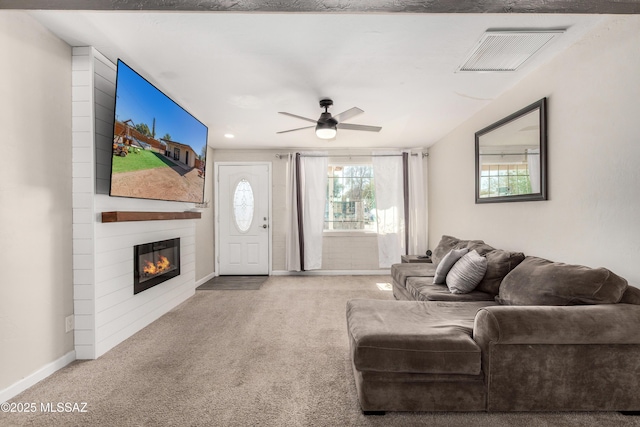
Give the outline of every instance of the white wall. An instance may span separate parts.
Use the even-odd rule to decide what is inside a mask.
[[[71,143],[71,49],[25,13],[3,11],[0,15],[0,51],[3,59],[0,68],[0,121],[2,130],[0,145],[3,158],[0,170],[0,334],[0,401],[11,386],[61,360],[73,361],[73,333],[65,333],[65,317],[73,313],[72,286]],[[22,391],[12,387],[13,392]]]
[[[213,150],[208,146],[207,153],[207,162],[205,174],[205,202],[208,202],[208,207],[200,209],[202,215],[201,219],[196,221],[196,267],[195,276],[198,285],[212,277],[214,272],[214,225],[213,170]]]
[[[557,58],[542,66],[435,145],[429,149],[429,225],[430,247],[434,248],[443,233],[465,238],[482,239],[494,247],[521,251],[553,260],[596,267],[603,266],[626,278],[633,284],[640,285],[640,271],[637,267],[640,251],[640,15],[610,17],[585,38],[568,49]],[[483,204],[474,204],[474,132],[543,97],[548,97],[549,201]]]
[[[0,14],[0,50],[7,59],[0,68],[0,121],[3,132],[0,142],[5,158],[0,173],[0,258],[4,267],[0,270],[0,401],[7,400],[75,359],[97,357],[192,294],[196,285],[196,264],[200,280],[213,274],[213,209],[204,209],[202,220],[150,222],[145,224],[101,224],[98,215],[103,210],[135,210],[172,211],[193,208],[192,204],[116,199],[106,196],[111,153],[110,146],[114,67],[100,55],[93,63],[89,47],[84,50],[85,58],[72,62],[72,49],[24,12],[3,10]],[[132,285],[132,245],[170,237],[182,237],[182,275],[133,297],[128,285]],[[75,352],[73,332],[65,332],[65,318],[75,313],[75,342],[81,351]],[[207,199],[212,200],[211,177],[207,177],[207,190]],[[114,270],[123,273],[110,276]]]

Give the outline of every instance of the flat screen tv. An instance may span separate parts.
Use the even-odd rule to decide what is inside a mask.
[[[204,197],[206,154],[208,128],[202,123],[122,61],[118,59],[117,68],[114,129],[110,186],[110,196],[185,202],[203,203]]]

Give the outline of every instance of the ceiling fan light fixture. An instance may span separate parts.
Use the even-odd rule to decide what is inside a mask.
[[[329,123],[318,123],[315,130],[317,138],[324,139],[332,139],[336,137],[337,131],[336,126]]]
[[[305,121],[315,123],[315,126],[309,126],[277,132],[278,134],[292,132],[315,127],[315,132],[317,137],[324,140],[329,140],[334,139],[337,135],[337,128],[361,131],[379,132],[382,127],[345,123],[344,121],[364,112],[361,108],[354,107],[339,114],[334,117],[328,112],[328,108],[333,105],[332,99],[321,99],[320,106],[325,109],[317,121],[316,120],[286,112],[278,112],[281,114],[304,120]]]

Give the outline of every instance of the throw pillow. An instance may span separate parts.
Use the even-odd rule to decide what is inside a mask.
[[[461,258],[468,253],[468,249],[464,248],[462,249],[454,249],[450,251],[444,256],[438,265],[436,269],[433,281],[434,284],[445,284],[445,280],[448,273],[457,261]]]
[[[611,304],[620,302],[628,286],[627,280],[604,268],[592,268],[555,262],[536,257],[528,256],[502,280],[496,301],[503,305],[538,305],[555,306],[597,304]]]
[[[486,258],[480,255],[477,251],[473,250],[465,255],[457,261],[446,276],[446,283],[451,293],[468,293],[474,290],[484,276],[487,269],[487,262]]]

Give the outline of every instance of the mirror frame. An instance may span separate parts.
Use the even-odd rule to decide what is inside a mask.
[[[512,202],[525,201],[536,201],[547,200],[547,118],[546,97],[526,107],[475,133],[475,204],[486,203]],[[540,132],[539,136],[540,154],[540,192],[537,193],[480,198],[480,137],[489,133],[535,110],[539,111],[539,122]]]

